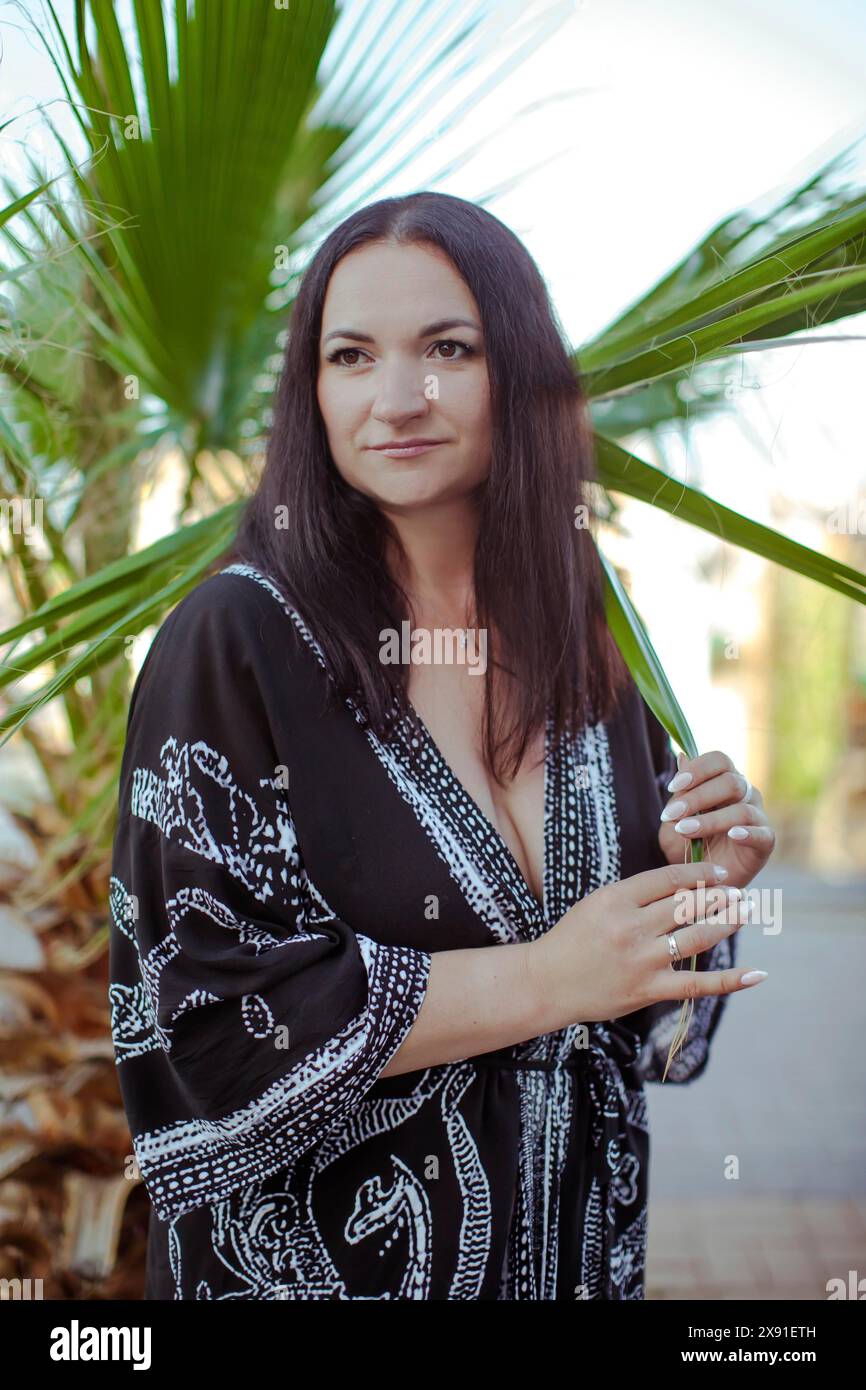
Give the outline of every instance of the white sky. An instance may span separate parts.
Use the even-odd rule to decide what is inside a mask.
[[[472,199],[522,173],[519,184],[489,207],[523,239],[546,279],[566,330],[575,346],[596,332],[651,284],[722,217],[786,184],[866,127],[866,5],[857,0],[574,0],[567,23],[475,110],[376,196],[419,189],[454,155],[477,149],[469,165],[435,186]],[[866,462],[862,441],[862,383],[866,369],[865,340],[748,355],[745,387],[736,391],[737,416],[696,430],[678,464],[713,496],[759,519],[771,521],[773,498],[788,498],[793,514],[786,532],[824,551],[830,547],[818,512],[866,494]],[[731,578],[697,582],[695,561],[707,548],[702,534],[636,505],[627,515],[633,534],[627,557],[639,603],[701,746],[723,747],[745,760],[748,745],[743,713],[711,689],[704,655],[709,628]],[[39,0],[20,5],[0,0],[0,109],[4,118],[60,94],[55,73],[26,28],[21,12],[39,15]],[[0,135],[5,167],[15,169],[15,143],[37,119],[26,117]],[[500,0],[496,20],[527,11],[528,5]],[[447,108],[433,104],[423,111],[432,134]],[[866,314],[829,332],[866,333]],[[406,0],[428,15],[436,0]],[[747,636],[750,606],[740,604],[741,622]],[[416,142],[423,128],[416,121],[405,138]],[[363,0],[372,23],[379,0]],[[72,0],[58,0],[60,14],[72,14]],[[658,544],[669,548],[669,559],[659,566]],[[748,563],[739,582],[752,583]],[[532,111],[554,93],[560,99]],[[476,69],[465,91],[480,81]]]

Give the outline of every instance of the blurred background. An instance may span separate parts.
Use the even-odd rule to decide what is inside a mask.
[[[522,239],[538,263],[585,382],[600,443],[599,540],[645,626],[700,749],[723,748],[761,789],[779,844],[760,879],[761,924],[742,929],[740,961],[770,971],[766,984],[731,1001],[704,1076],[689,1086],[650,1086],[652,1152],[648,1298],[826,1299],[828,1279],[866,1275],[866,1065],[858,1043],[866,959],[866,468],[862,424],[866,347],[866,10],[854,0],[519,2],[507,0],[303,0],[191,5],[182,27],[169,0],[132,6],[0,2],[0,479],[0,642],[0,1278],[42,1278],[45,1297],[140,1297],[148,1207],[117,1092],[106,1002],[108,867],[129,688],[161,618],[228,545],[241,501],[257,478],[293,284],[321,237],[359,204],[428,187],[483,203]]]

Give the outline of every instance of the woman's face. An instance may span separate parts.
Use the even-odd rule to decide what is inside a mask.
[[[386,512],[409,514],[424,508],[467,498],[488,475],[490,464],[490,415],[488,378],[478,304],[448,258],[434,246],[369,243],[343,257],[332,274],[323,306],[317,395],[335,467],[350,485],[373,499]],[[437,442],[421,452],[399,456],[383,452],[379,446],[418,439]]]

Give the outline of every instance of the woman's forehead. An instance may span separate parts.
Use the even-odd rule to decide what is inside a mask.
[[[432,252],[425,246],[372,243],[347,254],[335,267],[328,284],[323,307],[323,331],[328,332],[340,327],[351,327],[369,331],[368,325],[352,321],[345,315],[362,314],[381,323],[407,327],[417,334],[429,322],[450,317],[463,317],[480,325],[480,317],[473,295],[448,258],[441,252]]]

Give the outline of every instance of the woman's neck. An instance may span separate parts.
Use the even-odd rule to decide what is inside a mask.
[[[463,502],[437,507],[435,513],[388,515],[403,547],[404,557],[392,553],[391,560],[420,623],[422,617],[435,616],[439,625],[469,626],[474,607],[474,557],[478,531],[478,510]]]

